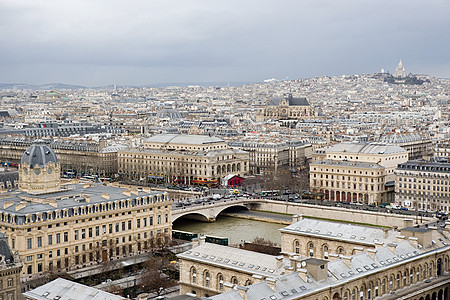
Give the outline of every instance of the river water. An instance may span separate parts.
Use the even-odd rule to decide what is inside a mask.
[[[183,231],[220,237],[228,237],[229,241],[229,244],[237,244],[243,241],[251,241],[256,237],[262,237],[268,239],[276,244],[280,245],[281,241],[281,235],[278,229],[285,227],[286,225],[261,221],[251,220],[219,215],[215,222],[210,223],[186,219],[177,220],[173,226],[173,229]]]

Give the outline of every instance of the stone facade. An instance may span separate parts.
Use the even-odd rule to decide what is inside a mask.
[[[396,193],[395,197],[397,205],[424,211],[441,211],[446,213],[450,212],[450,162],[416,160],[405,163],[399,165],[396,171],[396,178],[395,187]]]
[[[89,142],[91,143],[83,142],[83,143],[59,141],[49,141],[48,144],[57,155],[61,165],[61,171],[66,172],[73,172],[79,174],[96,174],[102,177],[111,177],[117,173],[117,150],[121,148],[107,147],[105,141],[100,141],[99,143]],[[4,160],[19,163],[25,150],[33,143],[34,139],[16,138],[4,137],[0,139],[0,157]]]
[[[108,185],[87,183],[82,184],[75,181],[59,185],[57,191],[52,187],[51,192],[45,187],[26,177],[21,180],[28,183],[19,185],[25,189],[0,199],[0,227],[5,233],[12,250],[18,252],[23,258],[24,266],[21,275],[22,282],[40,277],[46,272],[54,270],[71,271],[101,262],[141,253],[150,249],[153,243],[167,242],[171,237],[171,201],[166,193],[115,184]],[[51,159],[44,160],[37,155],[37,161],[22,158],[20,174],[25,174],[25,168],[34,167],[27,171],[34,173],[35,168],[48,171],[34,175],[44,177],[41,182],[52,182],[58,178],[51,175],[59,172],[48,172],[49,168],[53,168],[59,164],[50,148],[44,148],[40,153],[50,152]],[[33,153],[32,147],[42,149],[33,145],[27,151]]]
[[[327,260],[311,257],[309,250],[303,256],[300,249],[297,253],[292,247],[302,234],[299,229],[297,236],[286,235],[287,244],[282,244],[283,257],[278,257],[256,253],[251,254],[244,250],[215,245],[210,246],[200,243],[191,250],[179,255],[180,261],[180,284],[182,293],[193,293],[200,297],[210,297],[215,300],[249,300],[274,297],[278,298],[322,300],[341,299],[372,299],[383,296],[388,296],[399,292],[409,295],[407,288],[427,283],[429,279],[438,281],[447,278],[450,273],[450,247],[443,241],[448,238],[448,232],[440,233],[432,229],[421,231],[406,228],[396,234],[390,242],[392,236],[383,237],[383,229],[378,243],[377,234],[368,232],[362,225],[354,230],[368,236],[363,242],[358,234],[358,241],[350,242],[330,234],[329,241],[318,237],[316,242],[329,243],[329,249],[343,247],[342,253],[328,253]],[[432,235],[437,242],[427,244],[426,235]],[[297,222],[290,226],[294,229],[302,225]],[[313,256],[320,255],[325,256],[323,252],[317,251]],[[302,242],[301,247],[308,247],[308,243]],[[440,292],[444,292],[445,284]]]
[[[13,254],[11,250],[8,245],[7,239],[3,233],[0,233],[0,299],[17,300],[21,299],[20,276],[20,272],[22,268],[22,263],[17,253]]]
[[[167,183],[192,184],[206,184],[210,182],[220,183],[220,179],[230,174],[241,175],[246,175],[249,171],[249,157],[247,152],[228,148],[226,142],[218,138],[198,135],[183,135],[168,134],[164,135],[157,135],[143,142],[145,149],[131,149],[119,151],[118,155],[119,173],[123,175],[126,179],[144,183],[156,177]]]
[[[316,114],[306,98],[294,98],[291,93],[281,98],[274,98],[269,101],[265,108],[257,110],[257,114],[256,119],[259,122],[271,119],[272,120],[285,120],[289,119],[296,120],[301,120],[307,118],[314,118]]]
[[[384,203],[386,198],[384,168],[378,164],[357,162],[341,161],[324,160],[315,162],[310,164],[310,191],[322,193],[325,200],[370,204],[379,204]]]

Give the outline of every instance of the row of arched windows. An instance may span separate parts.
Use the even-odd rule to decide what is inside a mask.
[[[196,268],[191,266],[190,273],[190,282],[193,284],[200,285],[207,288],[214,289],[220,291],[224,291],[224,282],[229,282],[235,285],[239,285],[240,284],[236,276],[232,276],[229,281],[225,281],[224,276],[221,272],[215,275],[212,275],[209,270],[205,269],[202,273],[202,275],[200,278]],[[245,280],[245,286],[251,285],[254,283],[250,280]]]

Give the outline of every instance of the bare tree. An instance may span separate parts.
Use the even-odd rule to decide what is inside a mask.
[[[138,281],[145,291],[155,293],[159,296],[165,288],[175,285],[170,278],[162,271],[168,269],[169,263],[167,259],[163,257],[155,256],[151,256],[144,264],[144,271],[139,277]]]

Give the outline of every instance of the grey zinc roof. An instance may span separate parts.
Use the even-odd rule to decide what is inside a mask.
[[[408,152],[403,148],[395,145],[379,143],[361,143],[347,142],[343,142],[332,146],[326,150],[326,152],[333,153],[337,152],[341,153],[345,152],[350,153],[377,154],[386,154],[403,153]]]
[[[372,243],[385,240],[383,230],[379,228],[368,227],[342,223],[319,220],[305,218],[305,219],[280,229],[281,232],[296,234],[320,236],[325,237],[329,236],[330,238],[350,241],[356,243]]]
[[[37,141],[27,149],[22,156],[21,163],[26,163],[32,168],[38,164],[41,168],[45,165],[50,162],[57,163],[57,158],[53,150],[46,144],[42,141]]]
[[[109,186],[105,186],[101,184],[92,184],[92,186],[83,188],[83,184],[72,184],[69,189],[54,193],[37,195],[31,195],[25,192],[16,192],[0,199],[0,212],[5,212],[19,216],[23,216],[34,213],[41,212],[53,211],[57,209],[71,208],[95,204],[111,202],[131,198],[135,198],[149,195],[152,196],[160,194],[162,192],[151,191],[150,193],[139,191],[137,195],[133,194],[129,197],[123,194],[124,188]],[[58,199],[56,208],[46,203],[41,203],[28,201],[24,198],[47,199]],[[2,204],[10,201],[14,204],[5,208]],[[83,201],[79,201],[79,199],[84,199],[85,195],[89,196],[89,202]],[[16,210],[16,208],[21,203],[27,206]],[[102,194],[108,194],[110,198],[109,200],[102,197]]]
[[[64,300],[80,299],[87,300],[114,300],[125,299],[125,298],[91,287],[87,286],[74,282],[62,278],[58,278],[33,290],[23,293],[24,296],[32,299],[41,300],[55,299]]]
[[[246,287],[247,289],[246,300],[259,300],[263,299],[272,300],[281,300],[298,299],[303,296],[309,295],[320,290],[325,290],[351,278],[362,278],[374,273],[391,267],[391,265],[403,263],[403,261],[411,261],[427,251],[417,249],[410,245],[406,240],[397,245],[395,253],[385,247],[378,248],[375,260],[366,252],[361,253],[351,256],[351,264],[350,268],[342,259],[331,260],[328,264],[328,279],[321,281],[317,281],[309,275],[307,282],[303,281],[296,272],[285,275],[274,276],[276,288],[274,292],[265,281]],[[243,300],[236,289],[230,292],[217,295],[209,298],[215,300]],[[444,246],[443,248],[449,248],[450,246]]]
[[[205,243],[201,245],[178,255],[181,258],[191,260],[204,262],[210,264],[239,270],[240,271],[267,276],[278,275],[284,270],[280,269],[277,269],[277,263],[274,256],[250,251],[208,243]]]
[[[12,252],[8,244],[6,237],[4,233],[0,233],[0,255],[3,256],[6,264],[7,265],[14,263],[14,257]]]
[[[204,135],[196,135],[174,134],[158,134],[146,139],[145,142],[152,142],[163,143],[172,144],[170,143],[177,144],[194,144],[192,145],[208,144],[224,142],[225,141],[217,137]]]
[[[343,161],[328,160],[326,159],[327,160],[315,161],[317,162],[312,162],[311,165],[317,165],[336,166],[340,166],[356,168],[366,168],[364,169],[370,168],[374,168],[383,169],[383,167],[382,166],[375,163],[363,162]]]

